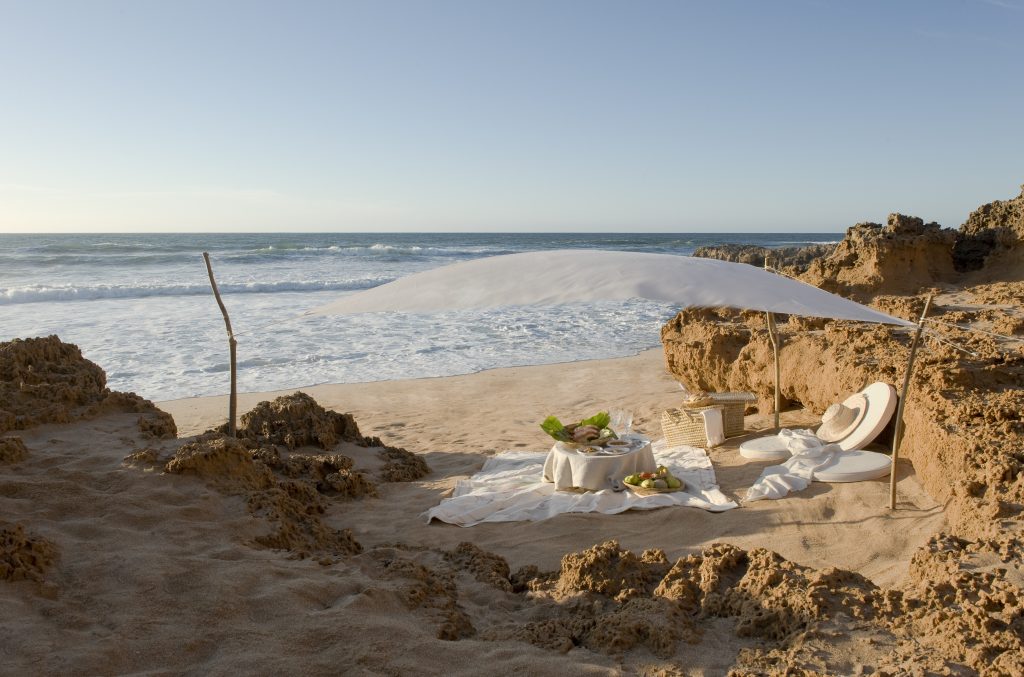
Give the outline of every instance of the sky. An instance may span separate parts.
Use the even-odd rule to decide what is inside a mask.
[[[859,221],[882,221],[896,210],[955,228],[980,204],[1016,196],[1024,179],[1024,0],[759,1],[429,0],[347,2],[0,0],[0,232],[434,231],[838,232]]]

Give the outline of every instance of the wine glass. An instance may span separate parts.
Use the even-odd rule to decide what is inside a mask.
[[[633,412],[630,410],[616,409],[611,412],[611,428],[619,435],[627,435],[630,433],[633,419]]]

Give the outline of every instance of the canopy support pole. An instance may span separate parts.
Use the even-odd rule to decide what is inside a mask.
[[[230,392],[229,401],[228,434],[232,437],[236,437],[237,386],[236,355],[236,347],[237,343],[233,333],[228,313],[219,293],[218,287],[213,272],[208,252],[202,252],[214,295],[223,316],[229,341],[230,359]]]
[[[779,354],[779,340],[774,313],[766,312],[769,336],[773,350],[774,364],[774,426],[777,430],[780,426],[781,392],[780,384],[781,380]]]
[[[781,392],[781,381],[779,355],[779,341],[774,312],[766,312],[767,325],[769,336],[773,350],[774,366],[774,426],[777,430],[780,426]],[[770,270],[770,260],[768,256],[765,256],[764,265],[764,270]]]
[[[927,298],[918,323],[911,345],[908,362],[900,395],[896,416],[891,459],[890,480],[890,492],[889,509],[894,510],[896,503],[896,466],[904,429],[903,415],[908,395],[917,350],[924,325],[925,317],[929,309],[933,297],[930,293]]]

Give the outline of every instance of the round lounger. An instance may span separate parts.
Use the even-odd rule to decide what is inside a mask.
[[[787,460],[791,455],[784,440],[777,435],[770,435],[741,442],[739,452],[743,457],[754,460],[766,461]]]
[[[837,458],[825,468],[814,471],[814,480],[830,483],[852,482],[872,480],[887,476],[890,471],[891,459],[887,454],[861,450],[843,451]]]
[[[876,382],[846,400],[850,402],[859,396],[863,394],[867,409],[860,425],[846,437],[835,442],[845,451],[860,449],[872,442],[882,431],[892,418],[897,406],[898,397],[894,386],[881,382]]]

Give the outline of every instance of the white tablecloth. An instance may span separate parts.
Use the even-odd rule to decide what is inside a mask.
[[[635,437],[639,446],[627,452],[611,455],[581,454],[576,449],[557,442],[549,452],[544,464],[543,479],[548,482],[553,482],[557,489],[579,488],[593,490],[607,489],[611,487],[610,478],[621,480],[628,475],[640,472],[655,472],[657,466],[649,440]]]

